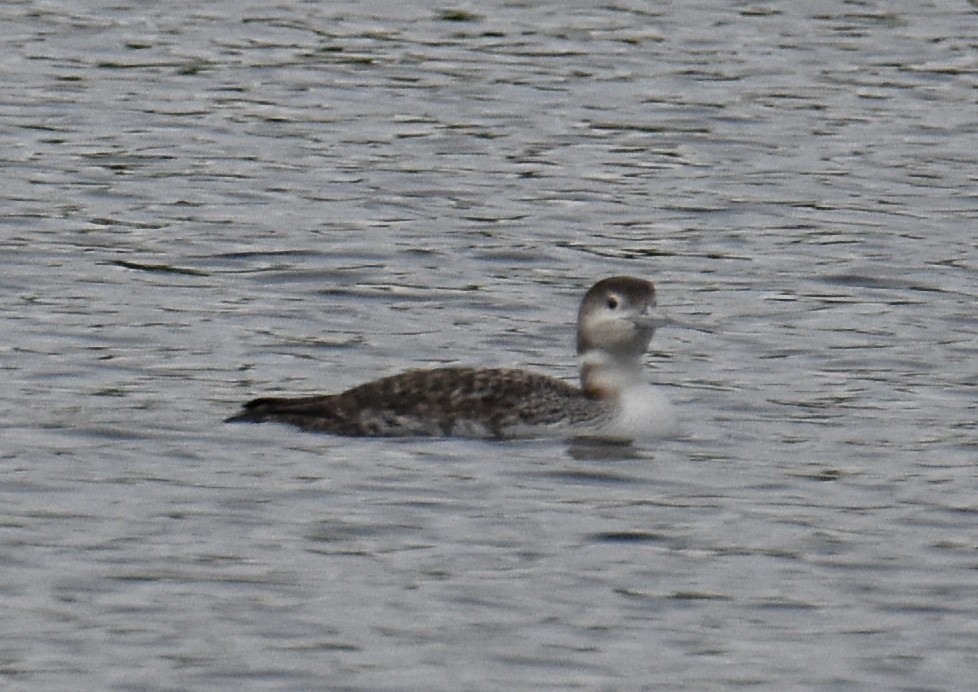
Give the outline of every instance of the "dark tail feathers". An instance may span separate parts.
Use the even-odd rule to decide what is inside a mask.
[[[262,397],[250,401],[244,404],[242,411],[232,416],[225,419],[225,423],[245,422],[256,423],[262,422],[268,419],[268,416],[274,413],[288,400],[279,398],[269,397]]]

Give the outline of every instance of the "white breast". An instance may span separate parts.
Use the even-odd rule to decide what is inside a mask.
[[[636,384],[622,391],[619,397],[617,409],[613,419],[603,426],[599,434],[603,437],[627,439],[647,439],[661,437],[675,433],[678,428],[678,419],[674,408],[667,398],[657,389],[647,384]]]

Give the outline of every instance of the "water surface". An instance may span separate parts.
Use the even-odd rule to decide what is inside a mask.
[[[3,395],[0,551],[4,564],[0,677],[9,689],[778,689],[970,689],[978,663],[975,433],[978,66],[974,3],[489,3],[435,9],[423,3],[85,3],[10,3],[0,10],[4,90],[0,136],[5,155],[0,265]],[[654,279],[664,309],[712,331],[661,330],[648,370],[681,411],[683,435],[653,445],[597,448],[557,441],[355,440],[303,434],[278,426],[224,426],[220,420],[256,394],[328,392],[410,367],[449,364],[517,365],[574,378],[572,319],[582,292],[599,277],[626,273]]]

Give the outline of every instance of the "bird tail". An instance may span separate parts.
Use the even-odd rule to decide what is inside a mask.
[[[291,400],[282,398],[266,397],[262,397],[248,402],[244,404],[240,412],[225,419],[224,423],[236,423],[240,422],[259,423],[267,420],[276,413],[280,412],[290,404]]]

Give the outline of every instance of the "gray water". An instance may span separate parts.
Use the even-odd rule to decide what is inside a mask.
[[[978,373],[978,8],[974,2],[662,3],[57,2],[0,5],[2,183],[0,529],[0,688],[52,690],[575,689],[972,690],[978,669],[978,449],[975,432]],[[358,440],[303,434],[281,426],[225,426],[220,420],[254,395],[332,391],[405,368],[444,364],[516,365],[574,379],[572,322],[580,295],[596,279],[616,273],[653,278],[667,312],[709,331],[660,330],[648,360],[649,375],[678,406],[684,429],[676,438],[626,449],[554,441]]]

